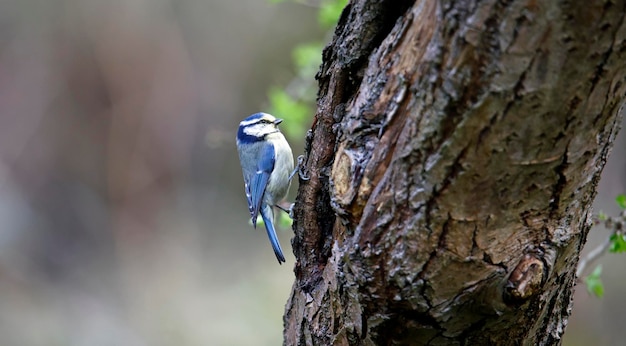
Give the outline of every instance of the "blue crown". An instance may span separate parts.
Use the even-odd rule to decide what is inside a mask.
[[[265,114],[265,113],[260,112],[251,115],[244,119],[243,121],[250,121],[262,118]]]

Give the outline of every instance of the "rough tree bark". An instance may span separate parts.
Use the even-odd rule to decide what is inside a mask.
[[[312,179],[301,182],[295,210],[296,281],[284,315],[286,345],[489,344],[559,344],[570,313],[576,265],[590,226],[590,209],[600,174],[620,123],[620,111],[626,92],[626,1],[447,0],[353,0],[344,11],[331,43],[327,46],[319,75],[320,88],[315,122],[307,138],[307,171]]]

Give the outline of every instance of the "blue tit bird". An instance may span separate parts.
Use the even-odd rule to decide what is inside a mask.
[[[286,261],[285,260],[274,226],[274,218],[273,207],[286,197],[290,184],[294,162],[291,148],[277,126],[283,121],[265,113],[256,113],[240,122],[237,135],[237,147],[243,174],[246,196],[253,224],[255,228],[258,214],[262,216],[268,236],[279,264]]]

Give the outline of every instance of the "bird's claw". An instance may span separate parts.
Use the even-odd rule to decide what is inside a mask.
[[[292,203],[289,208],[288,213],[289,216],[293,221],[294,217],[293,211],[295,203]]]
[[[304,173],[304,155],[299,155],[297,158],[297,163],[295,169],[290,173],[288,180],[289,178],[290,181],[297,172],[299,176],[303,181],[307,181],[311,178]]]
[[[299,155],[297,158],[297,163],[296,170],[301,180],[306,181],[310,180],[310,178],[304,171],[304,162],[305,158],[304,155]]]
[[[280,205],[276,205],[277,209],[278,208],[289,215],[290,218],[293,219],[293,210],[295,203],[291,203],[289,207],[290,208],[286,208]]]

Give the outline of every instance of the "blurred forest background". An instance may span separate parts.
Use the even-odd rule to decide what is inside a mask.
[[[250,226],[234,139],[238,122],[251,113],[273,110],[281,93],[275,86],[292,86],[298,74],[291,52],[298,43],[329,39],[318,23],[318,8],[305,4],[288,3],[272,4],[266,1],[156,0],[7,0],[0,1],[0,346],[63,345],[277,345],[282,343],[282,315],[293,281],[290,229],[279,231],[288,264],[279,267],[262,228],[256,231]],[[626,309],[626,283],[622,271],[626,258],[609,254],[601,260],[606,293],[603,299],[592,298],[580,284],[575,297],[574,312],[566,332],[565,345],[615,345],[626,337],[621,316]],[[618,215],[614,197],[626,190],[626,131],[621,132],[604,172],[595,206],[609,215]],[[610,232],[593,228],[585,252],[602,241]],[[302,153],[303,136],[288,137],[296,155]],[[302,131],[310,126],[310,120],[299,119]],[[290,194],[293,200],[297,183]]]

